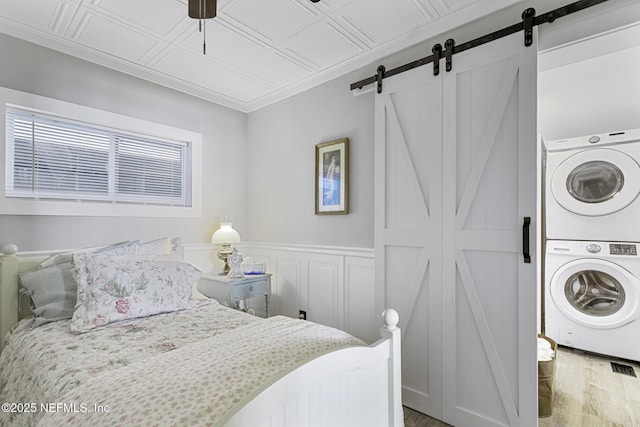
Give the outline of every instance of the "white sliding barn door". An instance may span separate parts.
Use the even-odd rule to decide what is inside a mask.
[[[382,93],[376,96],[375,200],[375,267],[378,313],[386,306],[393,307],[399,312],[402,335],[402,365],[403,400],[408,406],[440,418],[442,410],[441,334],[442,304],[441,224],[442,220],[442,79],[436,77],[423,66],[384,81]]]
[[[382,93],[376,97],[376,276],[379,304],[397,308],[403,322],[403,390],[405,404],[458,427],[497,426],[533,426],[537,424],[535,231],[536,227],[536,107],[537,49],[534,29],[534,46],[524,48],[522,32],[454,55],[452,71],[433,77],[431,64],[384,80]],[[530,264],[523,263],[523,217],[531,217]]]
[[[444,353],[444,412],[446,421],[457,426],[521,426],[537,424],[536,332],[536,262],[535,255],[536,199],[536,117],[537,46],[525,47],[521,32],[483,46],[455,55],[453,70],[444,75],[444,104],[443,161],[445,173],[444,185],[443,234]],[[530,264],[523,261],[523,217],[531,217]]]

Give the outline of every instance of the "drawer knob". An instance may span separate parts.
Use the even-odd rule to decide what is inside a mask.
[[[250,291],[253,291],[254,289],[254,288],[252,285],[250,288]]]

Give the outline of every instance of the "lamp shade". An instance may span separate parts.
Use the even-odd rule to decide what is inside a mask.
[[[221,223],[219,229],[213,233],[211,240],[212,244],[232,244],[241,242],[241,238],[239,233],[232,227],[232,223]]]

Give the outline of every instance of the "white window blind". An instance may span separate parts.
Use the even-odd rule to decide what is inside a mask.
[[[11,108],[6,111],[7,166],[5,184],[5,193],[7,197],[122,203],[189,207],[192,203],[191,169],[192,165],[192,148],[189,142],[172,141],[67,119]]]

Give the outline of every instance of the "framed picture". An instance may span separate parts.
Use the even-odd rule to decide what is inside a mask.
[[[349,142],[348,138],[343,138],[338,140],[321,143],[316,145],[315,188],[315,212],[318,215],[329,214],[348,214],[349,187],[348,183],[349,169]]]

